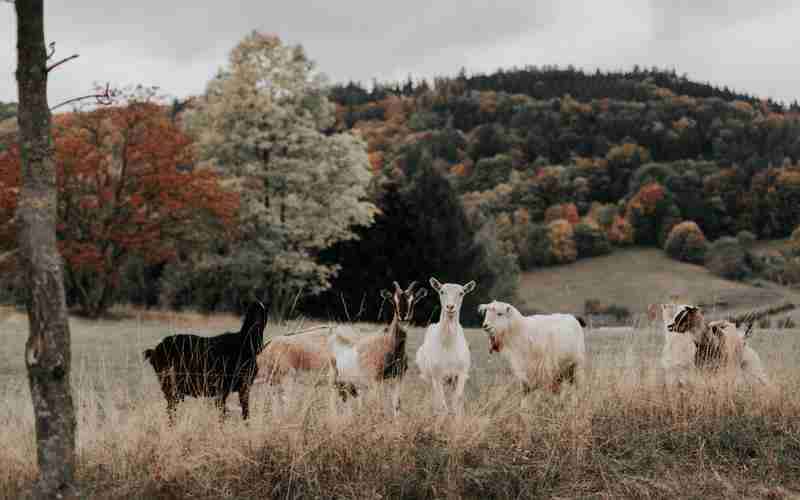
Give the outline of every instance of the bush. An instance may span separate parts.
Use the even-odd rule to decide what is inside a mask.
[[[575,225],[574,230],[574,238],[577,250],[578,258],[583,258],[597,256],[607,254],[612,251],[612,247],[606,235],[597,224],[590,222],[582,222]]]
[[[692,221],[685,221],[673,227],[668,236],[665,245],[665,250],[668,255],[674,259],[681,261],[699,264],[703,263],[705,259],[705,255],[708,247],[708,243],[702,231],[696,223]]]
[[[753,233],[749,231],[744,230],[737,233],[736,237],[739,243],[746,249],[751,249],[754,245],[756,241],[756,237]]]
[[[800,225],[791,233],[790,240],[790,252],[794,255],[800,255]]]
[[[522,249],[519,256],[522,269],[526,270],[531,268],[551,265],[555,262],[550,245],[549,231],[548,227],[542,224],[533,224],[529,226],[527,235],[525,248]]]
[[[706,252],[705,265],[711,272],[723,278],[735,280],[743,280],[752,274],[751,260],[749,255],[736,238],[730,237],[722,237],[711,244]]]
[[[574,231],[571,224],[566,219],[558,219],[548,224],[548,233],[552,255],[556,263],[561,264],[574,262],[577,258],[577,252],[576,243],[574,237]]]

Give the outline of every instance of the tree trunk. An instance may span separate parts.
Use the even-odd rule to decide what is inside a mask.
[[[22,157],[22,182],[17,211],[19,223],[18,241],[22,266],[27,281],[26,302],[29,319],[29,338],[26,345],[25,356],[34,411],[39,476],[33,492],[34,498],[66,498],[78,495],[74,477],[75,465],[75,432],[76,422],[70,384],[70,332],[67,318],[61,259],[56,244],[57,190],[50,125],[50,113],[47,101],[47,52],[44,40],[44,0],[19,0],[15,2],[17,17],[17,67],[19,141]]]

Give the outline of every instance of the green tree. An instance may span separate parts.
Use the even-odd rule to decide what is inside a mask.
[[[231,52],[228,66],[209,82],[198,109],[189,120],[190,128],[197,136],[201,156],[214,164],[239,185],[242,195],[240,226],[242,234],[239,245],[231,250],[231,261],[256,258],[256,262],[242,262],[240,267],[256,267],[262,284],[279,313],[284,313],[301,290],[313,294],[328,288],[337,266],[319,262],[319,252],[337,242],[355,237],[354,227],[372,223],[376,207],[365,198],[371,177],[365,143],[350,133],[328,134],[335,123],[335,106],[326,99],[323,76],[313,71],[313,65],[301,47],[285,45],[276,37],[254,32],[244,38]]]

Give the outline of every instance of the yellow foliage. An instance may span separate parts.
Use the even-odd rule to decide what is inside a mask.
[[[751,114],[755,111],[753,107],[749,102],[738,100],[733,101],[733,107],[737,110],[742,112],[746,112]]]
[[[574,262],[577,258],[577,247],[574,238],[574,233],[572,225],[566,219],[558,219],[548,223],[548,235],[550,240],[551,252],[557,263],[567,263]]]

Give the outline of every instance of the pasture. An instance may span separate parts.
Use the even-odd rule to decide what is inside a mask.
[[[117,320],[85,321],[73,317],[73,387],[78,412],[79,476],[86,498],[534,498],[539,497],[654,498],[788,498],[800,491],[800,335],[795,330],[757,330],[752,341],[778,391],[766,394],[745,386],[734,391],[722,384],[706,384],[684,394],[669,396],[662,389],[657,365],[662,342],[661,331],[645,325],[628,328],[587,330],[589,365],[586,385],[576,390],[568,387],[560,396],[539,393],[525,412],[519,409],[521,391],[503,358],[489,356],[488,338],[480,329],[466,329],[472,357],[464,417],[437,416],[431,411],[430,387],[421,383],[415,366],[409,370],[402,396],[400,417],[393,419],[386,396],[371,392],[351,413],[332,411],[328,389],[310,379],[288,389],[289,404],[271,409],[264,385],[253,388],[250,422],[241,421],[235,395],[229,399],[232,416],[222,425],[211,402],[189,399],[179,408],[175,428],[168,427],[164,400],[151,367],[143,361],[141,353],[169,333],[190,331],[206,335],[239,330],[239,317],[126,311],[127,317]],[[35,477],[35,455],[31,408],[22,353],[27,335],[27,318],[18,312],[0,308],[0,398],[0,497],[17,499]],[[408,352],[412,358],[422,339],[422,328],[410,328]],[[267,325],[266,337],[308,325]],[[359,331],[375,331],[380,325],[358,324]]]

